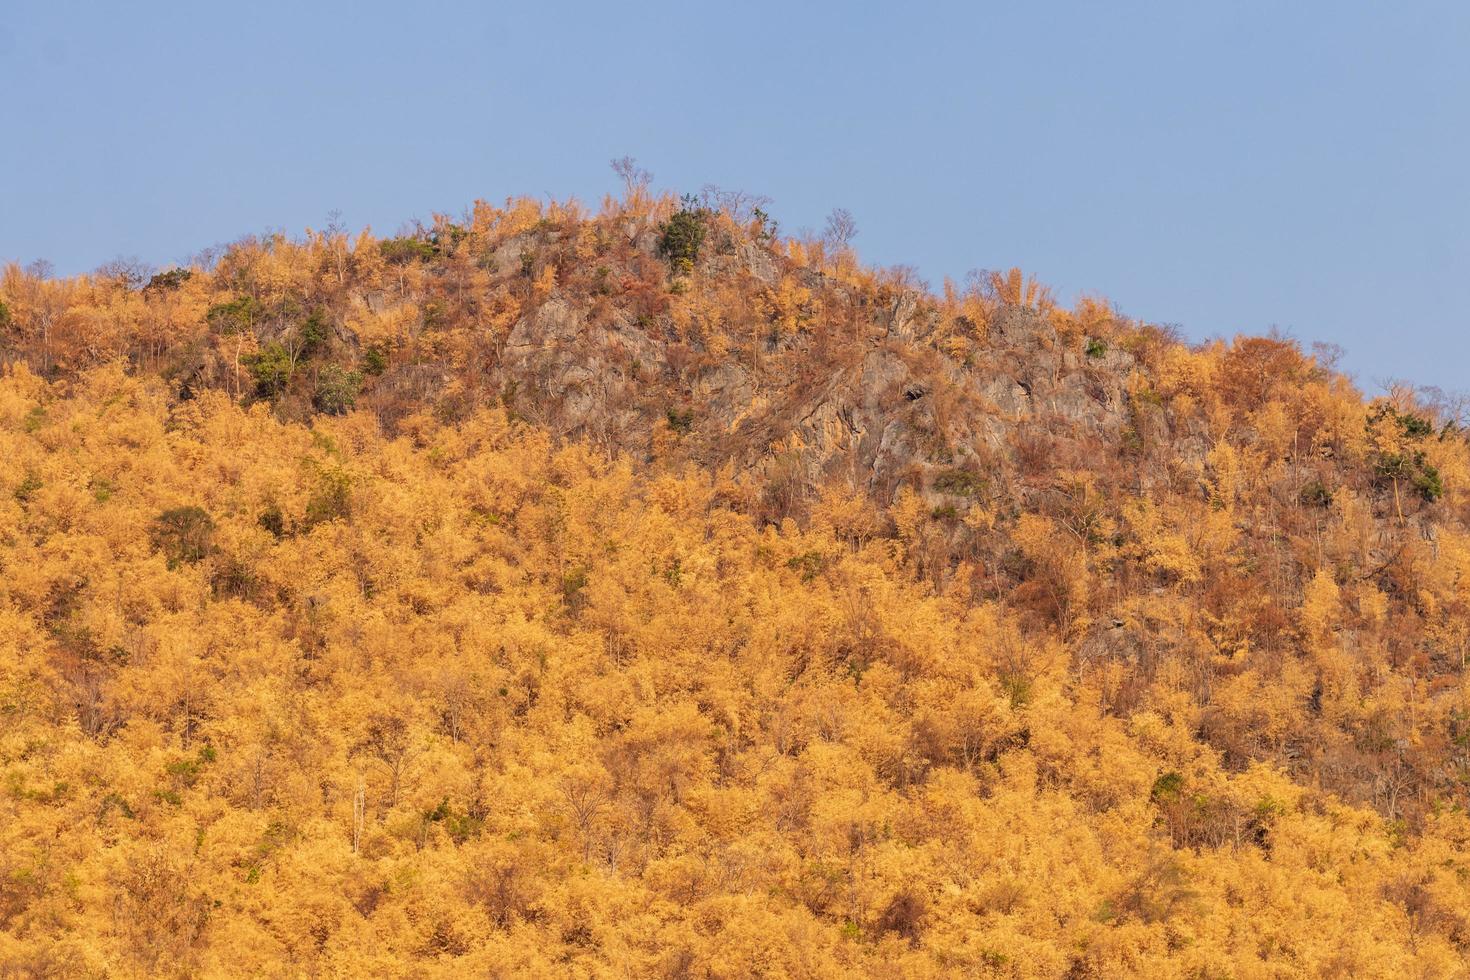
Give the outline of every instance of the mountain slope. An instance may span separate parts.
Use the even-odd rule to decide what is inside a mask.
[[[185,270],[49,281],[13,268],[0,279],[0,443],[4,808],[0,962],[20,973],[459,973],[1172,975],[1451,975],[1463,969],[1465,888],[1467,452],[1455,422],[1400,395],[1372,403],[1286,340],[1255,337],[1191,348],[1094,300],[1065,311],[1017,273],[930,295],[902,271],[869,270],[832,243],[780,241],[764,217],[634,195],[595,214],[516,201],[389,241],[336,233],[242,242]]]

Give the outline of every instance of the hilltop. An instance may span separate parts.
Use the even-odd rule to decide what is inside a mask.
[[[1373,400],[1289,338],[1245,337],[1193,345],[1091,298],[1068,310],[1016,269],[931,291],[909,271],[865,267],[843,237],[791,239],[738,194],[674,200],[635,182],[599,210],[513,199],[383,239],[336,230],[244,240],[172,270],[113,267],[64,281],[9,267],[0,278],[0,716],[0,884],[0,966],[23,974],[556,972],[583,975],[1452,975],[1465,970],[1470,709],[1470,449],[1454,413],[1402,391]]]

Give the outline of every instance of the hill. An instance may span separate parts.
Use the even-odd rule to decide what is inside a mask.
[[[1465,972],[1470,882],[1466,821],[1470,456],[1456,417],[1403,391],[1370,402],[1326,364],[1279,336],[1192,345],[1093,299],[1066,310],[1018,271],[929,292],[908,271],[865,268],[842,239],[791,240],[735,195],[659,199],[637,184],[598,211],[515,200],[383,240],[336,230],[246,240],[162,273],[121,264],[65,281],[10,267],[0,279],[0,769],[0,965],[19,975],[377,974],[1447,976]]]

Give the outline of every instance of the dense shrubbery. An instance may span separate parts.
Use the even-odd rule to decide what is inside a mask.
[[[138,291],[135,273],[52,281],[12,267],[0,277],[0,361],[0,737],[0,974],[125,975],[300,972],[321,974],[936,975],[1456,975],[1466,960],[1470,679],[1470,452],[1452,417],[1398,391],[1373,403],[1280,336],[1190,345],[1093,301],[1068,309],[1018,271],[929,295],[903,270],[867,270],[836,240],[776,240],[769,221],[645,194],[590,216],[575,207],[514,201],[391,243],[333,234],[245,241],[183,275]]]
[[[356,401],[363,378],[359,372],[347,370],[335,364],[330,364],[323,367],[319,373],[313,400],[315,408],[329,415],[339,415],[344,414],[355,406]]]
[[[171,566],[181,563],[191,564],[200,561],[209,554],[215,523],[202,508],[193,505],[171,509],[163,512],[153,521],[152,534],[154,547],[164,554]]]
[[[254,389],[257,396],[268,399],[276,397],[285,390],[294,370],[294,363],[290,353],[280,342],[272,341],[259,351],[243,358],[242,361],[249,370],[254,381]]]
[[[214,329],[227,334],[250,331],[263,314],[261,304],[251,296],[246,295],[210,306],[205,315],[207,320]]]
[[[0,382],[2,458],[32,461],[57,488],[97,472],[115,473],[106,498],[31,493],[16,534],[0,540],[0,687],[9,819],[0,823],[0,962],[57,973],[260,974],[293,957],[321,973],[396,974],[434,968],[658,975],[672,958],[711,975],[1020,973],[1122,975],[1269,971],[1285,962],[1310,975],[1451,975],[1463,960],[1469,822],[1449,808],[1413,832],[1263,766],[1230,767],[1197,737],[1190,708],[1119,710],[1127,673],[1088,671],[1000,605],[932,594],[905,570],[921,556],[904,503],[892,511],[900,537],[853,544],[851,505],[831,497],[812,527],[762,528],[718,502],[716,484],[697,472],[641,475],[578,444],[558,446],[497,410],[391,442],[359,416],[292,426],[209,393],[175,418],[156,388],[105,370],[51,391],[23,372]],[[1063,590],[1066,571],[1049,557],[1072,536],[1039,526],[1020,534],[1025,561]],[[1331,628],[1332,580],[1309,585],[1301,627],[1314,651]],[[1297,706],[1257,704],[1266,732]],[[1220,710],[1243,696],[1221,681]],[[187,493],[213,507],[164,505]]]
[[[948,469],[939,473],[933,480],[932,487],[935,492],[945,494],[964,497],[978,497],[984,489],[985,482],[983,477],[973,471],[962,469]]]
[[[192,270],[185,268],[174,268],[152,275],[144,289],[149,290],[169,291],[176,290],[191,278],[193,274]]]
[[[404,264],[414,262],[426,262],[432,259],[436,253],[435,246],[431,242],[416,238],[396,238],[379,242],[379,248],[384,259],[391,264]]]
[[[708,211],[699,207],[692,198],[686,197],[680,209],[671,216],[660,229],[659,252],[668,259],[675,273],[687,273],[693,270],[707,234]]]

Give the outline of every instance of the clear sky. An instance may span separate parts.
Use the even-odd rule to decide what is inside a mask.
[[[861,229],[855,243],[870,262],[915,265],[928,279],[1020,264],[1069,299],[1081,291],[1107,294],[1128,314],[1179,325],[1192,338],[1280,328],[1303,340],[1339,343],[1364,387],[1389,377],[1470,390],[1470,2],[1414,2],[989,2],[858,4],[783,2],[621,3],[245,0],[236,3],[0,0],[0,260],[48,258],[60,273],[83,272],[119,255],[165,264],[244,233],[321,227],[335,208],[347,224],[392,232],[407,220],[517,194],[576,196],[594,205],[615,186],[608,159],[633,154],[666,190],[693,190],[708,182],[770,196],[784,228],[818,227],[833,206],[849,208]]]

